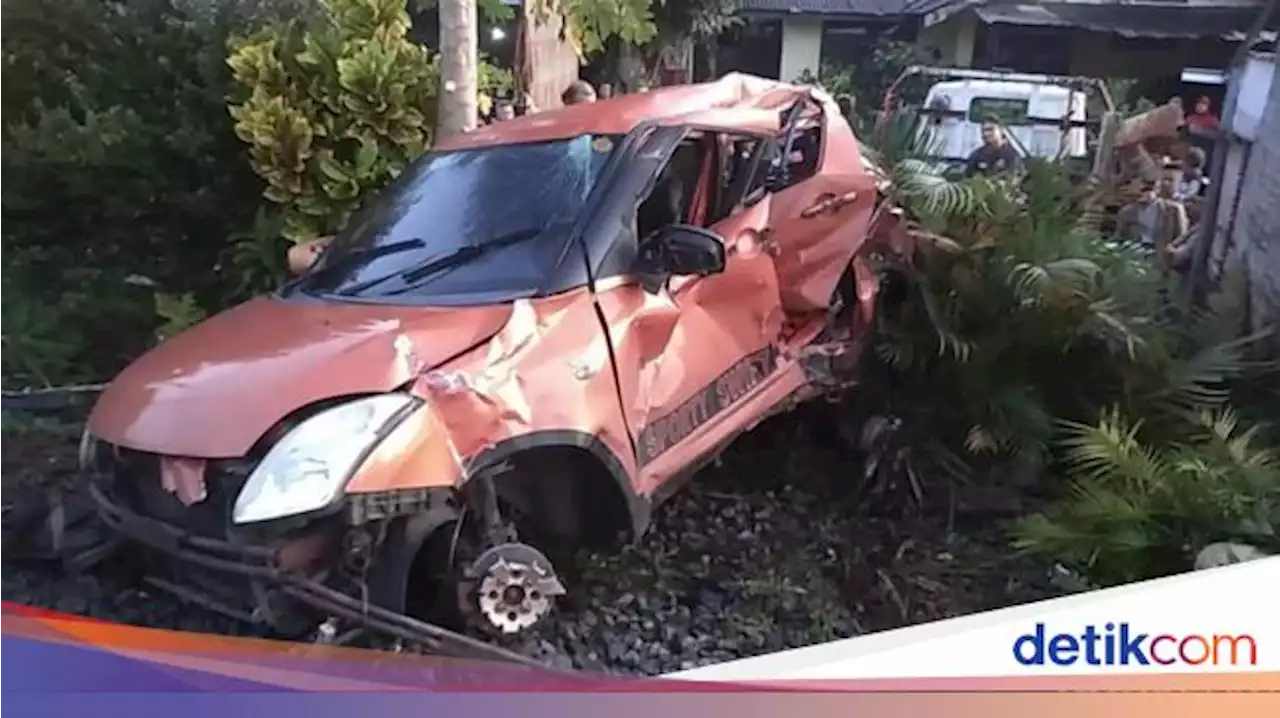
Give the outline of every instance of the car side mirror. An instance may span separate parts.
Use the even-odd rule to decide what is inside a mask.
[[[713,232],[687,224],[676,224],[665,228],[649,239],[641,246],[635,273],[648,277],[691,276],[708,276],[722,272],[725,267],[725,252],[723,240]]]

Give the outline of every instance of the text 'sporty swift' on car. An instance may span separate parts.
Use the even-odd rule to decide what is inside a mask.
[[[94,406],[80,457],[102,518],[120,535],[144,549],[153,582],[189,600],[296,635],[361,628],[427,642],[443,652],[481,651],[475,632],[520,633],[547,617],[566,587],[548,557],[556,548],[643,535],[655,505],[738,436],[772,414],[851,385],[854,358],[872,318],[879,286],[868,253],[897,228],[851,130],[831,98],[814,89],[733,74],[713,83],[674,87],[516,118],[452,138],[417,161],[376,197],[284,288],[214,316],[154,349],[116,377]]]

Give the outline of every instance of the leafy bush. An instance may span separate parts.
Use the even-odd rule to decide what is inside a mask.
[[[878,126],[871,153],[892,183],[886,192],[910,214],[913,245],[904,256],[886,258],[885,269],[905,282],[903,301],[881,308],[866,387],[882,387],[888,409],[914,427],[915,453],[935,470],[915,474],[971,478],[972,469],[1017,459],[1052,476],[1062,471],[1071,483],[1040,486],[1053,495],[1070,486],[1065,498],[1019,525],[1016,544],[1023,550],[1067,564],[1098,585],[1188,569],[1197,550],[1218,539],[1274,542],[1276,463],[1269,453],[1257,451],[1258,431],[1240,433],[1230,405],[1232,384],[1271,367],[1248,361],[1248,350],[1260,337],[1240,335],[1226,305],[1199,311],[1169,303],[1168,282],[1150,258],[1134,248],[1105,241],[1082,226],[1065,167],[1040,160],[1030,160],[1024,177],[949,179],[915,156],[922,141],[911,116],[896,116]]]
[[[340,230],[366,193],[381,188],[430,145],[439,76],[437,65],[426,48],[409,40],[410,19],[405,0],[321,0],[324,12],[315,21],[276,23],[236,42],[228,62],[236,79],[238,100],[230,107],[237,135],[248,145],[253,168],[267,185],[262,196],[284,209],[284,235],[295,242]],[[510,77],[489,67],[481,70],[482,90],[491,91],[510,83]]]
[[[913,299],[881,315],[877,354],[903,392],[919,396],[930,426],[943,430],[943,436],[961,437],[969,455],[1022,455],[1043,460],[1055,430],[1055,417],[1088,417],[1093,407],[1123,391],[1127,369],[1137,361],[1139,348],[1145,346],[1153,296],[1153,274],[1129,252],[1077,231],[1059,170],[1045,163],[1032,163],[1026,182],[982,178],[957,182],[946,181],[917,159],[902,159],[890,168],[897,197],[920,218],[918,257],[897,267],[910,281]],[[922,401],[927,396],[948,396],[950,401]]]
[[[1273,451],[1259,447],[1259,427],[1243,429],[1231,410],[1202,413],[1195,425],[1198,431],[1186,440],[1157,447],[1140,441],[1141,426],[1112,410],[1094,424],[1070,424],[1063,446],[1073,485],[1069,497],[1018,524],[1015,545],[1022,551],[1063,563],[1103,586],[1153,578],[1185,570],[1203,548],[1218,541],[1237,542],[1274,552],[1280,548],[1280,459]]]
[[[5,380],[21,383],[105,378],[148,345],[157,325],[151,289],[125,282],[132,275],[144,276],[165,290],[192,292],[200,302],[222,302],[237,282],[219,268],[228,235],[250,225],[260,188],[244,160],[223,105],[230,77],[224,63],[226,40],[232,33],[277,11],[300,15],[307,3],[281,0],[266,4],[241,0],[5,0],[3,169]],[[39,324],[39,335],[18,327]]]

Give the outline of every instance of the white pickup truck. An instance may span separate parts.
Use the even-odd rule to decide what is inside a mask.
[[[1002,125],[1021,154],[1049,159],[1062,157],[1085,158],[1088,152],[1085,129],[1082,125],[1064,129],[1064,117],[1079,124],[1086,121],[1086,96],[1083,91],[1073,90],[1054,84],[1038,84],[1026,81],[971,79],[939,81],[930,88],[925,98],[922,130],[931,134],[932,153],[940,160],[963,161],[982,144],[981,127],[985,121],[994,120]]]

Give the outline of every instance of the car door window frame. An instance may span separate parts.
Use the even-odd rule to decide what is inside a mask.
[[[689,214],[693,207],[699,184],[702,180],[702,168],[705,163],[705,148],[701,146],[704,138],[692,138],[693,132],[685,132],[674,148],[665,158],[657,169],[652,182],[648,185],[634,206],[635,238],[638,247],[666,227],[656,227],[647,232],[642,230],[640,226],[641,209],[649,202],[659,200],[656,194],[663,186],[663,177],[692,139],[692,146],[697,152],[697,168],[692,177],[692,186],[681,199],[679,213],[672,224],[685,224],[689,222]],[[680,179],[689,179],[687,176]]]
[[[770,178],[768,192],[774,193],[786,190],[821,173],[825,160],[826,145],[829,140],[828,136],[827,109],[813,94],[805,93],[783,111],[782,128],[775,139],[776,157],[781,159],[781,178],[776,174]],[[793,150],[795,141],[800,133],[809,130],[797,130],[800,123],[809,119],[816,120],[817,142],[814,151],[817,155],[812,168],[800,177],[791,176],[788,158]],[[779,173],[777,169],[769,168],[770,173]]]
[[[723,132],[730,137],[756,140],[756,144],[751,154],[744,163],[742,172],[725,188],[721,205],[725,210],[723,215],[715,221],[721,221],[740,211],[745,207],[755,204],[767,194],[767,175],[761,171],[764,158],[770,156],[772,144],[776,142],[776,138],[765,135]],[[757,188],[763,191],[756,195]]]

